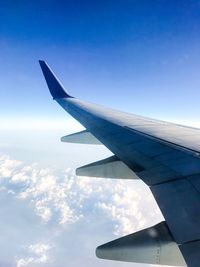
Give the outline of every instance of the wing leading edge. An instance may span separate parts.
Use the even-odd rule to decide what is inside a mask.
[[[199,155],[200,149],[195,143],[200,144],[200,131],[196,129],[134,115],[117,111],[83,101],[72,97],[65,92],[64,88],[44,61],[39,61],[52,97],[71,115],[77,120],[97,139],[115,154],[117,158],[129,168],[141,179],[149,186],[164,216],[173,240],[178,246],[188,266],[189,267],[195,267],[199,266],[200,258],[200,190],[200,159]]]

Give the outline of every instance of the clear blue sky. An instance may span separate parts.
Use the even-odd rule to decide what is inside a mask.
[[[122,181],[99,179],[77,178],[73,173],[75,168],[110,155],[103,147],[64,144],[59,141],[60,137],[80,128],[51,98],[38,63],[38,59],[46,60],[71,94],[80,98],[126,111],[157,118],[176,121],[200,126],[200,1],[196,0],[104,0],[28,1],[2,0],[0,6],[0,121],[0,267],[78,267],[82,266],[93,267],[142,267],[146,265],[101,261],[95,257],[95,247],[120,236],[132,233],[140,229],[153,225],[163,219],[148,189],[139,181]]]
[[[194,0],[144,0],[90,1],[2,1],[0,8],[0,56],[1,60],[0,71],[1,85],[0,96],[2,101],[0,110],[1,116],[34,117],[59,117],[62,112],[54,106],[51,100],[39,68],[37,60],[41,58],[46,60],[72,94],[78,97],[136,113],[167,119],[185,117],[199,117],[200,81],[199,77],[200,61],[200,1]]]

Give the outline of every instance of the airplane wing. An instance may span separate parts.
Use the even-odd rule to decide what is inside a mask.
[[[147,263],[194,267],[200,267],[200,129],[189,127],[135,115],[118,111],[80,100],[69,95],[48,66],[44,61],[39,61],[50,92],[55,100],[73,117],[81,123],[91,135],[93,139],[104,145],[115,155],[111,158],[84,166],[78,169],[78,172],[90,176],[102,176],[116,178],[124,178],[135,179],[136,177],[143,180],[150,188],[163,214],[165,221],[155,226],[113,241],[101,246],[97,248],[96,253],[98,257],[108,259],[136,262],[142,262]]]

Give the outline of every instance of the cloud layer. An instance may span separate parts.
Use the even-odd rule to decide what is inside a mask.
[[[49,168],[42,168],[36,164],[28,165],[13,159],[3,154],[0,158],[0,193],[4,194],[6,198],[11,199],[15,203],[19,203],[19,206],[25,205],[31,215],[36,217],[37,223],[47,231],[51,231],[50,237],[46,234],[41,235],[33,240],[22,241],[19,245],[22,249],[17,254],[13,255],[13,266],[19,267],[28,266],[52,266],[57,267],[56,263],[56,258],[60,252],[56,252],[59,247],[59,244],[65,242],[63,238],[63,233],[68,233],[68,239],[73,239],[73,231],[82,233],[80,227],[90,225],[90,229],[85,228],[89,231],[84,233],[84,239],[87,235],[89,240],[98,239],[98,235],[105,232],[105,236],[120,236],[128,234],[158,222],[162,217],[148,189],[142,182],[105,179],[81,177],[76,177],[71,169],[56,171]],[[17,232],[22,230],[13,224]],[[21,211],[22,215],[27,211],[22,209]],[[90,234],[95,235],[90,239]],[[22,232],[21,235],[26,234]]]

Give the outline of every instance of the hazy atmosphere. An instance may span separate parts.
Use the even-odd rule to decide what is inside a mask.
[[[95,247],[111,240],[155,224],[164,220],[148,188],[140,181],[83,178],[75,176],[75,169],[85,164],[108,157],[112,153],[102,146],[83,145],[60,143],[60,137],[80,130],[84,128],[60,108],[50,95],[38,63],[39,59],[46,60],[65,86],[69,93],[79,98],[121,110],[159,119],[200,127],[199,117],[200,81],[199,77],[200,69],[200,0],[151,0],[81,1],[76,0],[56,1],[8,1],[0,2],[0,80],[1,84],[0,95],[1,100],[0,113],[0,267],[71,267],[88,266],[109,267],[147,267],[148,265],[99,260],[95,255]]]

